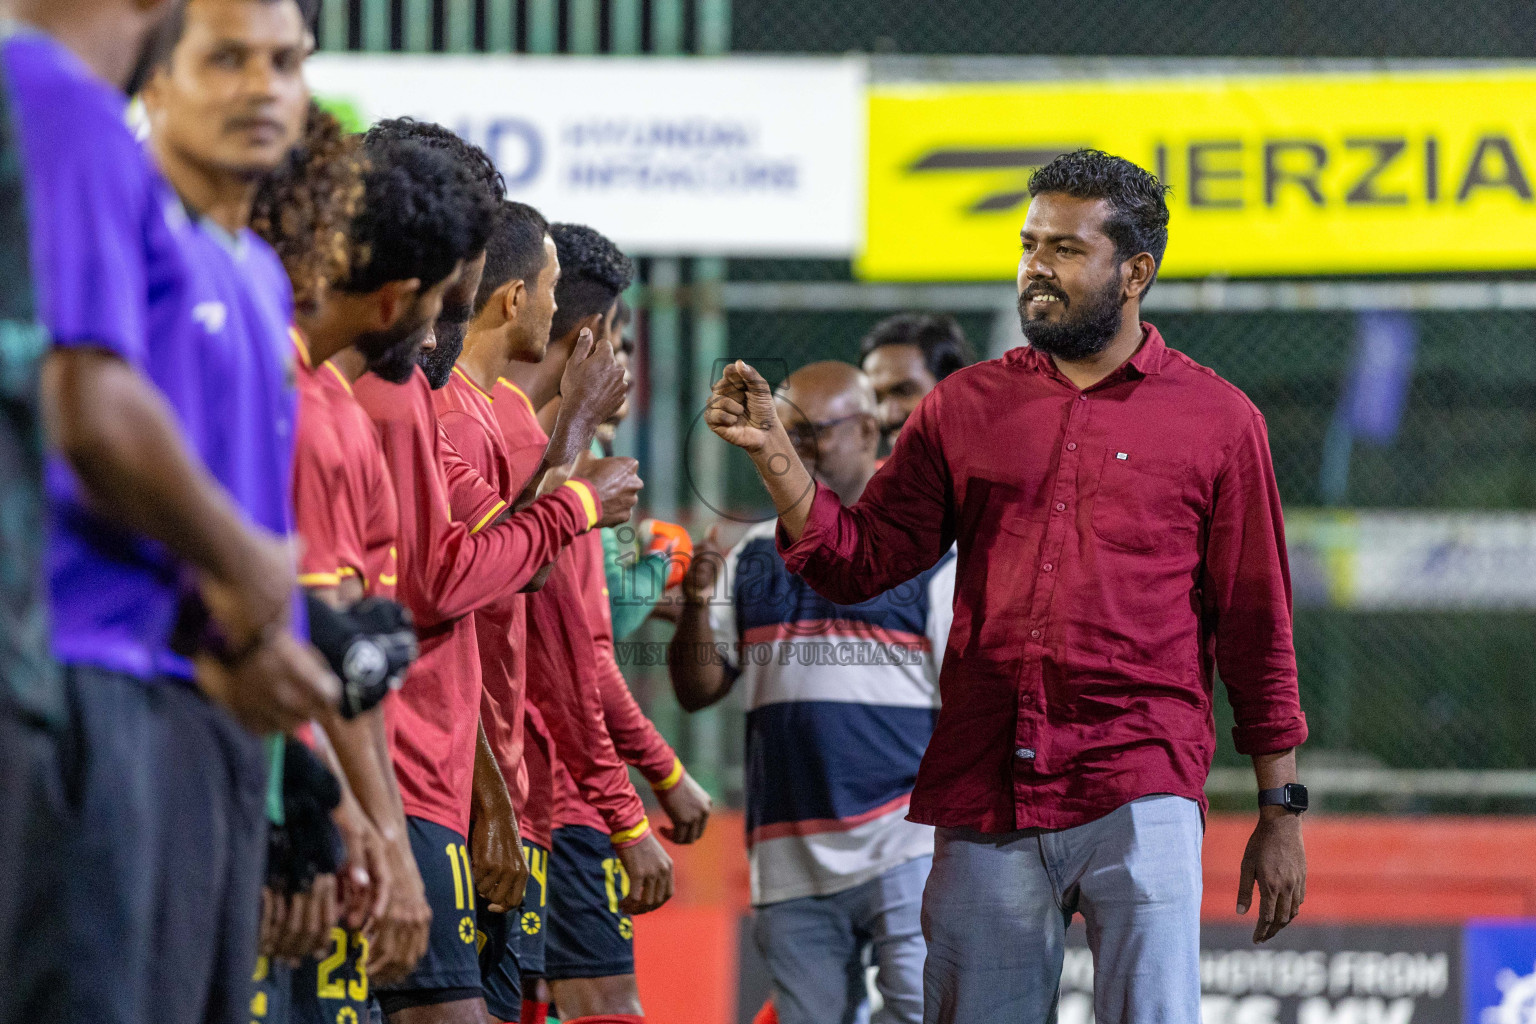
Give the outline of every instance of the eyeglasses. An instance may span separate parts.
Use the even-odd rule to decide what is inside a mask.
[[[819,435],[823,432],[850,421],[863,417],[866,413],[855,413],[840,418],[819,422],[800,423],[786,428],[786,432],[791,443],[795,448],[815,447]]]

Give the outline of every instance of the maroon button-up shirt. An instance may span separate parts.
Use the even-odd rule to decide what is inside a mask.
[[[1141,796],[1166,793],[1201,801],[1215,745],[1212,668],[1218,666],[1235,712],[1234,743],[1244,755],[1286,751],[1308,734],[1299,704],[1282,515],[1262,416],[1240,390],[1164,343],[1156,328],[1144,324],[1145,341],[1129,363],[1085,392],[1058,373],[1051,359],[1027,347],[954,373],[926,398],[901,431],[895,450],[851,509],[820,487],[801,540],[778,536],[787,564],[832,601],[855,604],[913,577],[958,542],[955,614],[941,673],[942,709],[911,799],[912,821],[991,832],[1079,826]]]

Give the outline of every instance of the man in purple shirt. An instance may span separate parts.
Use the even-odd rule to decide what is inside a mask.
[[[5,41],[3,56],[30,205],[30,246],[41,316],[54,344],[43,371],[43,405],[56,455],[47,467],[49,569],[53,642],[71,709],[76,803],[66,842],[34,854],[29,871],[50,860],[64,867],[62,915],[70,929],[68,1019],[108,1022],[243,1020],[255,891],[261,860],[263,761],[254,737],[241,726],[286,730],[335,702],[338,684],[292,628],[296,576],[280,503],[287,477],[275,442],[247,451],[255,416],[270,434],[284,414],[280,370],[237,355],[245,312],[205,280],[186,241],[187,219],[125,127],[123,86],[144,62],[139,44],[164,12],[144,0],[27,0],[11,5],[26,27]],[[203,601],[220,640],[193,687],[188,666],[170,652],[177,609],[195,596]]]
[[[1054,1017],[1066,924],[1081,911],[1095,961],[1095,1013],[1100,1022],[1198,1021],[1203,786],[1215,746],[1211,693],[1217,665],[1234,709],[1236,749],[1253,757],[1261,812],[1242,864],[1238,909],[1247,912],[1255,880],[1262,895],[1254,941],[1272,937],[1298,913],[1306,880],[1294,748],[1307,737],[1298,697],[1282,517],[1262,416],[1239,390],[1168,346],[1138,315],[1166,247],[1168,215],[1163,184],[1140,167],[1098,151],[1063,155],[1032,176],[1018,275],[1021,321],[1030,346],[951,374],[917,406],[885,465],[850,509],[806,474],[778,420],[767,383],[743,362],[727,367],[705,417],[717,434],[749,451],[780,512],[779,544],[787,565],[834,602],[857,602],[917,575],[959,542],[955,613],[941,676],[942,709],[911,800],[911,819],[937,826],[934,864],[925,897],[925,1019],[1042,1023]]]

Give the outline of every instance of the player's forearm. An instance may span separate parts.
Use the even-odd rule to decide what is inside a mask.
[[[636,769],[652,784],[668,777],[678,760],[675,751],[666,741],[638,705],[614,657],[614,650],[609,642],[601,640],[596,643],[599,665],[599,679],[605,716],[616,751],[625,762]]]
[[[781,525],[792,540],[798,541],[803,533],[809,516],[816,489],[814,480],[801,462],[781,424],[775,418],[768,440],[761,448],[750,453],[755,467],[773,503]]]
[[[572,464],[591,448],[597,428],[601,425],[601,420],[593,410],[584,409],[580,405],[562,402],[551,434],[545,460],[551,466]]]
[[[524,508],[538,497],[548,493],[571,476],[580,457],[590,449],[599,421],[562,402],[543,457],[539,466],[513,505],[514,511]]]
[[[512,800],[493,750],[491,748],[482,723],[477,726],[477,736],[472,795],[472,800],[476,818],[486,818],[515,821]]]
[[[575,456],[564,462],[552,462],[547,455],[513,505],[513,511],[521,511],[538,498],[547,495],[560,486],[574,474],[578,456]]]
[[[171,409],[149,381],[118,358],[93,349],[55,348],[44,365],[43,401],[50,439],[75,471],[98,513],[123,528],[160,542],[178,557],[221,581],[236,580],[263,539],[249,526],[230,499],[185,444]]]
[[[1254,755],[1252,760],[1259,791],[1278,788],[1299,781],[1295,748],[1270,754]],[[1261,816],[1280,817],[1290,813],[1284,806],[1276,806],[1261,808]]]
[[[417,628],[455,619],[524,588],[578,536],[593,527],[585,507],[574,491],[557,489],[556,494],[545,496],[528,508],[473,535],[457,524],[453,535],[445,542],[441,562],[426,589],[432,596],[432,605],[426,614],[417,614]]]
[[[688,712],[696,712],[717,703],[730,691],[731,681],[725,669],[724,659],[716,646],[707,603],[689,600],[683,604],[668,652],[669,675],[679,704]]]
[[[374,759],[379,767],[381,778],[385,779],[390,806],[385,813],[400,827],[399,845],[409,850],[408,834],[404,831],[406,819],[392,757],[390,753],[382,706],[378,714],[361,716],[363,721],[368,721],[370,744]]]
[[[393,772],[386,757],[381,765],[378,746],[384,739],[381,709],[376,709],[350,721],[336,717],[326,722],[324,727],[344,776],[364,812],[386,842],[396,842],[405,835],[404,813]]]

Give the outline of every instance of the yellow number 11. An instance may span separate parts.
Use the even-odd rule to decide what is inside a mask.
[[[456,844],[447,844],[446,850],[453,874],[456,904],[456,908],[462,910],[474,910],[474,888],[470,862],[467,851],[464,846]],[[462,879],[460,864],[462,860]]]

